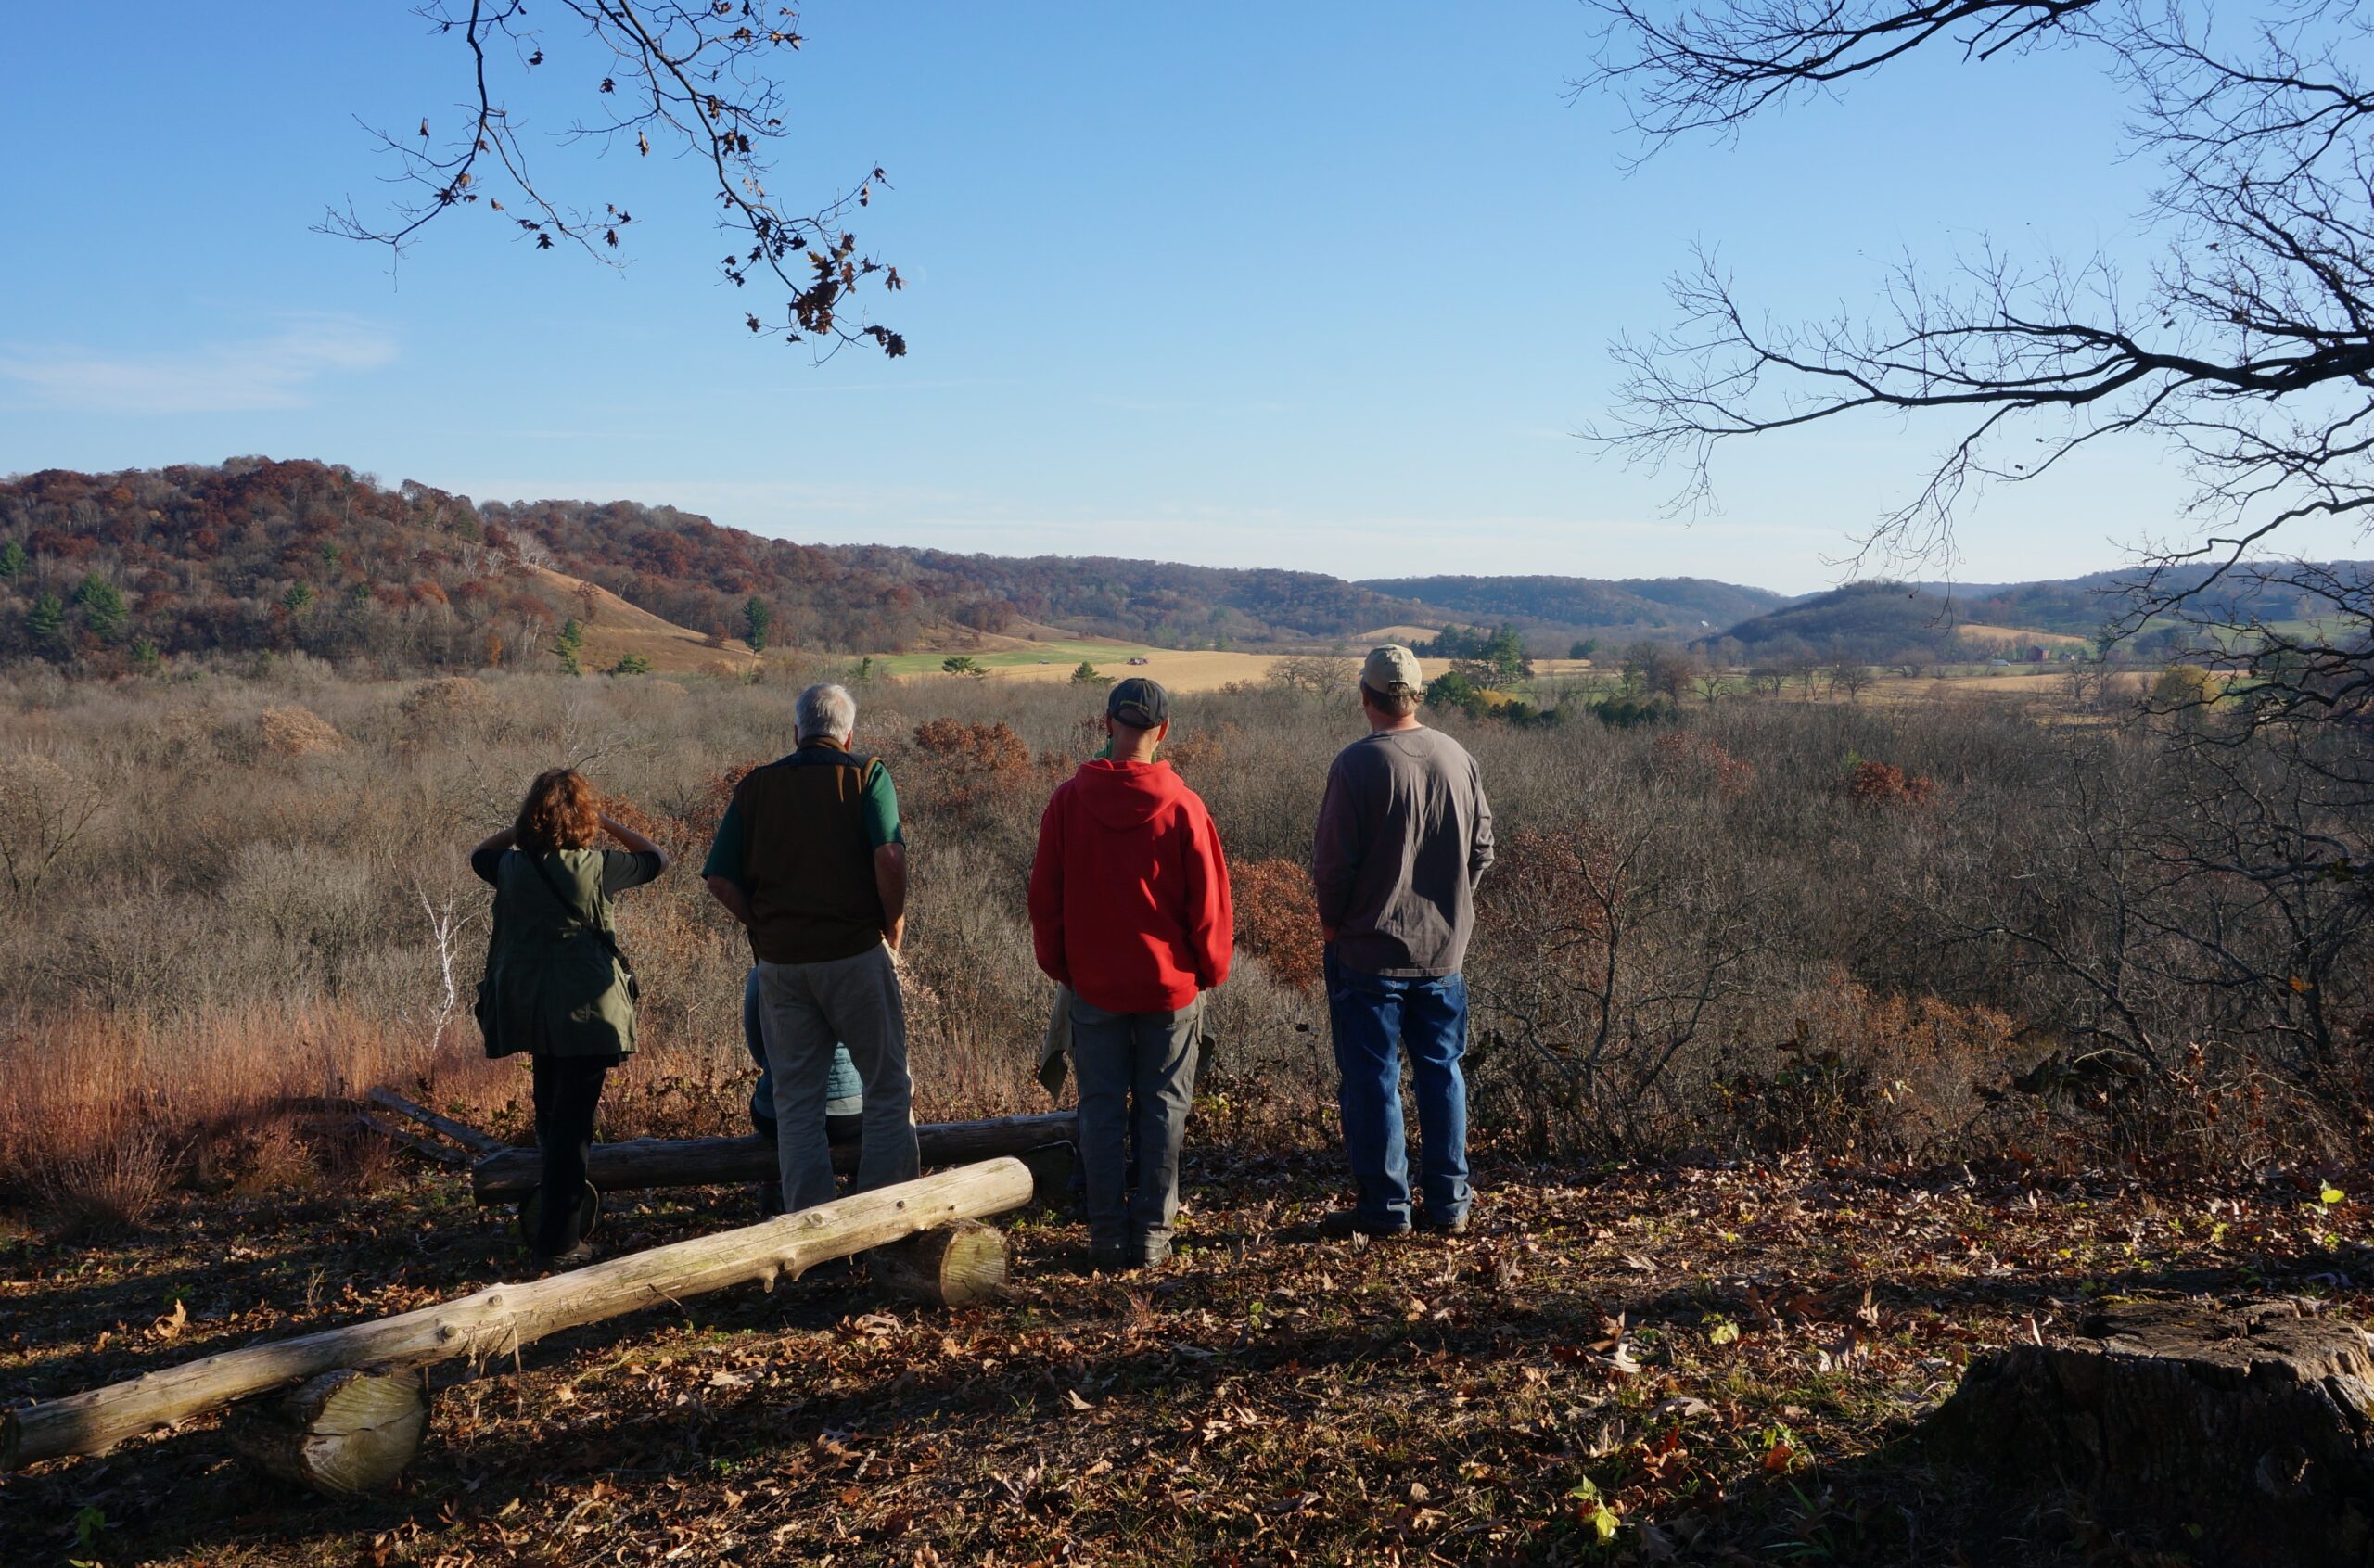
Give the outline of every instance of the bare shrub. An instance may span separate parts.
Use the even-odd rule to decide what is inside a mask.
[[[1788,1010],[1788,1030],[1767,1047],[1768,1066],[1744,1065],[1724,1086],[1738,1106],[1737,1136],[1744,1147],[1808,1148],[1837,1154],[1897,1161],[1937,1161],[2005,1145],[2033,1118],[2026,1108],[2009,1105],[1999,1089],[2022,1061],[2017,1024],[2009,1014],[1985,1006],[1958,1006],[1933,996],[1882,996],[1836,974],[1799,991]]]
[[[334,1129],[319,1141],[318,1152],[325,1176],[336,1187],[357,1196],[367,1196],[385,1189],[394,1179],[400,1165],[398,1146],[384,1135],[356,1121]]]
[[[318,1174],[312,1149],[300,1139],[286,1118],[272,1116],[218,1134],[198,1155],[208,1184],[218,1184],[243,1195],[258,1195],[313,1185]]]
[[[105,1145],[85,1149],[44,1167],[40,1189],[62,1238],[107,1237],[138,1230],[164,1201],[171,1188],[174,1166],[165,1137],[157,1128],[144,1127],[128,1129]]]
[[[0,755],[0,874],[5,874],[10,894],[19,899],[31,899],[59,863],[92,827],[108,799],[104,783],[95,776],[78,776],[52,759],[28,750]]]
[[[1735,758],[1717,740],[1695,732],[1686,731],[1659,735],[1652,746],[1652,765],[1662,783],[1692,791],[1737,798],[1754,786],[1757,772],[1754,765]]]
[[[484,711],[490,704],[487,684],[467,677],[448,677],[428,681],[414,688],[400,703],[405,740],[415,745],[449,741],[459,738],[462,722]]]
[[[1512,838],[1490,881],[1489,921],[1500,962],[1485,969],[1482,986],[1487,1052],[1476,1066],[1498,1065],[1498,1090],[1517,1103],[1537,1147],[1640,1153],[1664,1146],[1702,1102],[1701,1089],[1715,1070],[1714,1043],[1742,1026],[1746,1001],[1765,983],[1776,936],[1761,889],[1708,856],[1667,796],[1627,799],[1560,835],[1520,832]]]
[[[339,750],[345,742],[337,730],[309,709],[297,704],[264,708],[258,721],[265,751],[277,758],[295,759],[324,755]]]

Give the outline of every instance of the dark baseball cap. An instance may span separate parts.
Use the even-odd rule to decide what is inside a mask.
[[[1125,725],[1137,729],[1153,729],[1167,721],[1168,714],[1168,695],[1161,685],[1147,677],[1131,677],[1119,682],[1109,691],[1106,708],[1107,716]]]

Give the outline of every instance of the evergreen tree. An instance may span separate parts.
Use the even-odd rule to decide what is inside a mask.
[[[128,606],[120,589],[95,572],[86,576],[76,591],[75,602],[82,609],[84,625],[103,642],[114,642],[123,633],[129,619]]]
[[[744,608],[746,630],[745,641],[754,653],[763,652],[767,646],[772,619],[772,612],[764,601],[754,593],[748,599]]]
[[[0,542],[0,580],[12,580],[22,574],[29,563],[28,554],[21,542],[14,538]]]
[[[302,613],[313,602],[313,592],[309,585],[301,581],[292,583],[283,596],[282,603],[293,616]]]
[[[26,625],[29,636],[35,644],[45,647],[57,645],[61,641],[65,623],[65,606],[56,593],[43,593],[37,596],[27,615]]]
[[[582,644],[582,627],[575,618],[567,618],[554,640],[553,650],[566,673],[572,676],[583,674],[580,659]]]

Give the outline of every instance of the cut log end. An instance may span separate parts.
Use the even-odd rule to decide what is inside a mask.
[[[1008,1281],[1008,1256],[1003,1234],[993,1227],[969,1220],[925,1232],[902,1243],[875,1250],[870,1266],[875,1281],[898,1298],[938,1307],[954,1307],[1001,1298]]]
[[[282,1400],[262,1402],[236,1411],[225,1429],[234,1446],[270,1473],[330,1497],[351,1497],[381,1490],[391,1485],[419,1451],[428,1427],[428,1399],[425,1378],[418,1370],[389,1372],[347,1369],[313,1377]]]

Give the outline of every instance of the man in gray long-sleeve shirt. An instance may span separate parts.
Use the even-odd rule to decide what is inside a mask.
[[[1331,768],[1318,822],[1313,873],[1325,947],[1325,970],[1345,1143],[1359,1192],[1356,1208],[1327,1220],[1334,1233],[1403,1234],[1413,1220],[1399,1088],[1399,1052],[1408,1047],[1420,1116],[1423,1223],[1430,1229],[1464,1231],[1470,1201],[1465,1148],[1465,1086],[1460,1065],[1466,1037],[1466,989],[1461,969],[1473,925],[1474,885],[1494,858],[1491,816],[1476,763],[1456,741],[1416,721],[1423,680],[1416,657],[1404,646],[1387,645],[1371,651],[1363,666],[1359,692],[1372,733],[1341,751]]]

